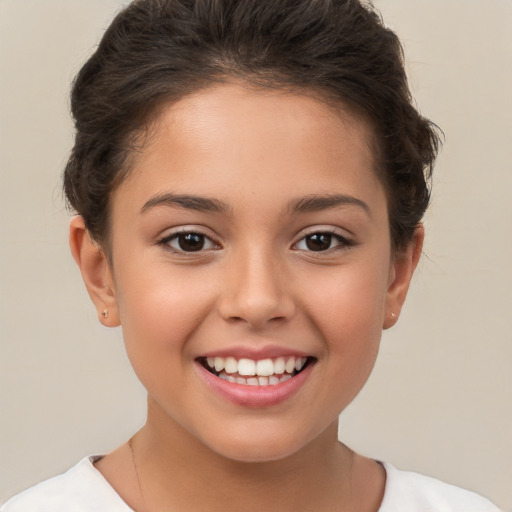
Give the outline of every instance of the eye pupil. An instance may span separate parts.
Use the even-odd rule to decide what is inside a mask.
[[[184,234],[180,234],[178,237],[178,241],[180,249],[184,251],[190,252],[199,251],[203,248],[205,243],[205,239],[204,235],[199,234],[195,233],[188,233]]]
[[[321,251],[326,250],[330,248],[331,244],[332,235],[324,233],[316,233],[306,237],[306,245],[309,250],[314,251]]]

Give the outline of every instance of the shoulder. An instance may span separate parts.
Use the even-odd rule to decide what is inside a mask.
[[[67,472],[40,483],[16,495],[9,500],[0,508],[0,512],[91,512],[99,510],[108,510],[112,512],[134,512],[121,499],[93,465],[94,457],[87,457],[81,461]]]
[[[475,493],[414,472],[401,471],[384,462],[387,476],[385,495],[379,512],[500,512],[498,508],[488,500]]]

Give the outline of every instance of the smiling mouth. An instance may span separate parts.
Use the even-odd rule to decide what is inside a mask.
[[[245,358],[238,359],[233,357],[202,357],[198,358],[198,362],[208,371],[217,377],[231,383],[252,386],[270,386],[277,385],[294,377],[300,373],[316,359],[313,357],[303,357],[289,356],[256,360]]]

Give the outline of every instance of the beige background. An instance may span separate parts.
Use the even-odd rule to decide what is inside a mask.
[[[446,143],[437,167],[433,207],[426,221],[428,235],[426,251],[400,324],[384,336],[379,363],[365,390],[342,416],[341,438],[363,453],[478,491],[512,512],[512,268],[512,167],[512,2],[508,0],[375,0],[388,24],[398,32],[404,42],[413,90],[421,110],[445,129]],[[100,328],[67,248],[67,217],[59,189],[59,176],[72,142],[67,95],[70,81],[122,2],[118,0],[0,0],[0,335],[1,343],[0,502],[26,486],[66,469],[87,454],[104,452],[122,443],[144,420],[145,397],[125,358],[119,331]]]

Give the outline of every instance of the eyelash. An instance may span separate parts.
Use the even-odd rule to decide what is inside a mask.
[[[163,246],[167,249],[177,254],[199,254],[208,251],[218,249],[220,246],[213,238],[199,231],[184,229],[166,236],[158,241],[158,245]],[[341,235],[333,230],[324,230],[312,231],[303,236],[299,241],[293,244],[295,250],[303,251],[309,253],[316,253],[323,254],[352,247],[354,242]],[[202,244],[197,250],[191,250],[187,251],[182,248],[173,247],[171,244],[172,241],[179,241],[181,236],[191,236],[200,237]],[[316,250],[309,248],[300,248],[299,244],[303,243],[307,244],[308,237],[325,236],[329,237],[329,247],[325,249]],[[332,246],[333,239],[337,241],[336,245]],[[208,243],[210,246],[206,248],[203,246]]]
[[[302,242],[307,243],[307,238],[317,235],[326,236],[330,237],[329,243],[332,244],[333,239],[338,242],[335,246],[322,250],[317,251],[313,250],[299,249],[309,253],[316,253],[323,254],[330,253],[334,251],[346,249],[351,247],[355,245],[353,241],[341,235],[334,230],[324,229],[312,231],[305,235],[297,242],[293,245],[296,247]]]
[[[177,232],[167,235],[158,241],[158,245],[163,246],[167,249],[177,254],[199,254],[203,252],[216,249],[220,246],[213,238],[197,230],[184,229]],[[197,250],[188,251],[171,246],[171,242],[175,240],[179,241],[179,237],[187,235],[201,237],[203,245]],[[210,244],[212,246],[205,249],[203,244]]]

